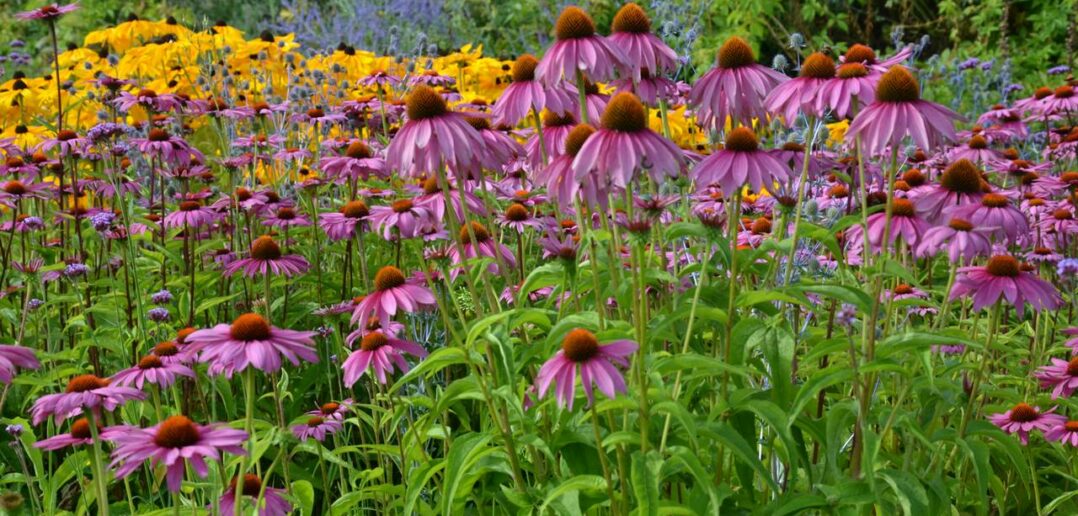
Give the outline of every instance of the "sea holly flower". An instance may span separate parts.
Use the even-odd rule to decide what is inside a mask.
[[[239,455],[247,455],[242,445],[249,439],[246,432],[222,426],[203,426],[182,415],[172,415],[157,425],[145,429],[126,425],[107,429],[102,437],[116,444],[112,457],[111,468],[115,468],[117,478],[124,478],[133,472],[149,458],[152,467],[159,465],[165,466],[168,489],[172,492],[179,492],[187,465],[200,477],[205,478],[209,472],[205,459],[221,460],[223,452]]]
[[[557,385],[557,405],[573,410],[574,394],[578,369],[590,406],[594,401],[594,389],[596,385],[603,394],[612,399],[619,393],[628,392],[624,379],[615,366],[628,367],[629,363],[627,358],[637,351],[638,344],[630,340],[619,340],[604,344],[600,344],[595,335],[587,330],[578,328],[570,331],[563,339],[561,349],[540,368],[535,380],[539,398],[544,398],[553,383]]]
[[[990,415],[990,421],[1008,434],[1017,434],[1023,445],[1028,445],[1028,439],[1031,432],[1037,430],[1044,432],[1049,430],[1056,426],[1065,422],[1066,418],[1057,414],[1053,414],[1054,408],[1044,412],[1040,411],[1039,407],[1033,407],[1023,402],[1015,405],[1012,409],[1000,414]]]

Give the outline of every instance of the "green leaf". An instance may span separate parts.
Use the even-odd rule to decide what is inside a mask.
[[[657,516],[659,509],[659,470],[663,460],[654,451],[645,455],[639,452],[633,454],[630,478],[637,509],[636,514],[640,515]]]
[[[546,509],[554,502],[563,496],[573,492],[596,493],[601,493],[606,487],[606,481],[602,476],[594,475],[577,475],[566,480],[550,491],[547,494],[539,509],[538,514],[547,514]]]
[[[913,475],[907,472],[891,469],[886,469],[876,472],[892,489],[897,497],[906,515],[919,515],[928,513],[928,499],[926,491],[920,481]]]
[[[292,483],[292,492],[297,500],[300,509],[300,513],[304,516],[314,514],[313,510],[314,506],[314,498],[315,494],[313,485],[308,480],[297,480]],[[332,486],[322,486],[326,491],[323,496],[329,497],[333,496],[329,491]]]

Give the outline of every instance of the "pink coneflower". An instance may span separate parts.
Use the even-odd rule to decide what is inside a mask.
[[[376,273],[374,280],[375,291],[364,297],[362,301],[357,304],[351,319],[351,323],[355,324],[360,321],[366,321],[372,316],[378,317],[383,327],[388,326],[392,317],[400,310],[407,312],[415,312],[422,307],[436,305],[436,299],[433,293],[427,288],[418,284],[409,282],[398,268],[391,266],[385,266]]]
[[[110,386],[109,380],[87,374],[73,377],[69,382],[64,392],[42,396],[35,402],[30,411],[33,424],[38,425],[51,415],[57,423],[82,413],[84,409],[96,410],[100,407],[110,412],[130,400],[142,400],[146,396],[135,388]]]
[[[1004,159],[1003,154],[993,149],[989,148],[987,139],[982,134],[975,134],[963,145],[953,148],[948,153],[948,158],[952,160],[966,159],[972,162],[982,164],[993,164]]]
[[[18,203],[24,200],[31,199],[49,199],[52,187],[49,183],[43,182],[25,182],[18,180],[9,180],[0,185],[0,204],[4,204],[13,207]]]
[[[952,216],[969,221],[978,227],[993,228],[991,233],[995,238],[1009,242],[1014,242],[1020,237],[1028,234],[1030,227],[1026,215],[1013,205],[1010,199],[1000,193],[989,193],[982,196],[980,204],[968,204],[958,207],[951,211]]]
[[[561,113],[573,110],[576,101],[569,90],[562,88],[547,88],[535,80],[535,70],[539,63],[535,57],[526,53],[515,60],[511,69],[512,82],[498,98],[493,110],[494,124],[501,125],[515,126],[532,111],[539,113],[546,109],[552,112]]]
[[[354,409],[354,404],[353,399],[349,398],[338,402],[328,402],[321,405],[318,409],[306,412],[310,416],[318,416],[329,419],[334,419],[340,421]]]
[[[63,129],[58,132],[55,138],[46,139],[36,147],[35,151],[42,152],[46,152],[54,148],[58,148],[60,157],[77,156],[84,154],[93,142],[88,137],[80,136],[74,131],[69,129]]]
[[[962,159],[951,164],[946,168],[941,176],[938,184],[926,185],[912,190],[908,193],[908,197],[914,204],[919,215],[930,222],[937,222],[944,219],[946,210],[959,206],[979,202],[985,194],[987,184],[983,179],[981,171],[970,160]]]
[[[502,131],[493,129],[488,119],[484,117],[470,117],[465,120],[478,132],[485,143],[485,147],[490,159],[490,164],[499,169],[525,155],[525,149],[513,138]]]
[[[82,446],[91,445],[93,442],[89,421],[87,418],[81,418],[74,421],[71,425],[70,432],[56,435],[36,442],[32,445],[36,448],[48,451],[53,451],[74,446]],[[102,427],[98,423],[98,434],[102,432]]]
[[[287,147],[277,151],[273,155],[273,159],[277,161],[288,162],[288,161],[301,162],[311,157],[312,155],[310,151],[303,148],[291,147]]]
[[[1051,365],[1040,367],[1034,376],[1040,381],[1041,388],[1052,388],[1052,399],[1063,397],[1068,397],[1076,390],[1078,390],[1078,356],[1069,361],[1053,358],[1051,360]]]
[[[920,99],[920,86],[917,80],[905,67],[895,66],[881,77],[876,90],[876,100],[859,113],[846,131],[845,139],[851,143],[860,135],[865,152],[872,154],[882,154],[886,148],[899,149],[907,136],[919,147],[927,152],[933,150],[946,140],[955,140],[953,121],[963,118],[945,107]]]
[[[570,112],[556,113],[548,110],[543,116],[542,137],[541,139],[534,133],[526,143],[525,147],[528,154],[528,162],[532,170],[538,170],[545,166],[543,159],[544,150],[549,162],[565,153],[566,139],[569,133],[575,126],[577,122],[577,116]]]
[[[170,387],[179,375],[194,378],[196,373],[188,367],[178,362],[165,363],[158,355],[151,354],[142,358],[136,366],[121,371],[111,376],[111,382],[119,386],[133,386],[141,390],[146,381],[163,389]]]
[[[659,38],[651,33],[651,20],[643,9],[637,3],[629,2],[620,8],[614,16],[608,41],[623,52],[630,66],[639,71],[645,70],[658,74],[673,72],[678,67],[678,55]]]
[[[195,228],[212,224],[222,217],[221,213],[211,207],[206,206],[196,200],[186,200],[179,203],[177,210],[166,215],[163,221],[164,227],[175,228],[182,228],[186,227]]]
[[[538,219],[534,217],[531,211],[523,205],[518,203],[513,203],[502,213],[497,216],[496,221],[499,225],[513,229],[519,234],[524,233],[527,228],[540,229],[543,227],[543,223]]]
[[[562,348],[550,359],[543,364],[536,377],[539,398],[543,398],[553,382],[557,384],[557,404],[572,411],[577,370],[579,366],[582,382],[590,404],[594,403],[594,387],[598,386],[599,390],[609,398],[613,399],[618,392],[626,392],[626,384],[621,374],[613,365],[628,367],[629,363],[626,358],[638,350],[638,344],[630,340],[619,340],[601,345],[594,334],[587,330],[578,328],[570,331],[563,339]]]
[[[1056,115],[1062,115],[1066,116],[1078,112],[1078,98],[1075,94],[1073,86],[1066,84],[1056,88],[1051,96],[1044,99],[1041,108],[1042,113],[1047,116]]]
[[[29,369],[37,369],[41,366],[32,349],[20,346],[10,345],[0,345],[0,382],[7,384],[12,381],[16,368]]]
[[[369,213],[369,209],[363,201],[355,200],[347,203],[337,212],[319,214],[319,225],[326,233],[330,239],[336,241],[349,239],[355,236],[357,228],[362,228]]]
[[[449,110],[444,99],[428,86],[417,86],[406,99],[408,119],[390,142],[386,152],[386,164],[390,169],[399,171],[402,177],[416,178],[428,174],[435,174],[443,164],[459,175],[475,175],[490,161],[482,138],[466,120],[466,115]]]
[[[163,129],[153,128],[149,132],[146,138],[133,138],[132,142],[139,152],[167,163],[175,165],[185,165],[190,163],[193,159],[203,163],[206,159],[201,152],[192,146],[185,140],[177,136],[172,135]]]
[[[385,172],[385,163],[383,159],[375,157],[368,146],[363,141],[353,140],[347,147],[343,156],[338,156],[323,158],[320,163],[320,167],[326,178],[331,180],[338,181],[363,179],[364,181],[369,180],[371,174],[380,175]]]
[[[1018,435],[1023,445],[1027,445],[1030,432],[1034,430],[1046,431],[1066,421],[1065,417],[1057,414],[1053,414],[1054,408],[1042,413],[1039,408],[1033,407],[1025,403],[1018,403],[1012,409],[1000,414],[994,414],[990,416],[990,421],[1006,433]]]
[[[872,73],[878,76],[884,73],[894,66],[906,61],[912,55],[913,51],[912,45],[908,45],[899,50],[896,54],[888,58],[880,60],[872,48],[862,44],[854,44],[849,47],[844,55],[839,58],[841,63],[859,63],[863,65]]]
[[[961,267],[949,299],[953,301],[962,297],[970,297],[973,301],[973,310],[979,310],[1004,299],[1015,307],[1018,318],[1023,316],[1025,303],[1029,303],[1035,311],[1057,308],[1061,303],[1059,295],[1051,284],[1031,273],[1024,271],[1016,258],[1006,255],[997,255],[990,258],[985,266]]]
[[[291,426],[290,430],[295,437],[301,441],[305,441],[312,438],[320,442],[325,440],[326,436],[335,433],[341,429],[342,425],[339,420],[332,418],[326,418],[319,416],[310,416],[301,424]]]
[[[113,460],[109,467],[116,468],[116,478],[124,478],[138,468],[145,460],[150,459],[152,466],[163,465],[166,469],[167,484],[170,491],[179,492],[188,462],[199,477],[205,478],[209,472],[205,459],[220,460],[222,451],[238,455],[247,455],[242,445],[249,439],[246,432],[222,426],[199,426],[184,415],[173,415],[157,425],[144,429],[132,426],[113,427],[106,430],[106,439],[115,443],[116,447],[112,453]]]
[[[921,257],[934,256],[941,252],[946,252],[950,263],[970,264],[975,257],[991,255],[992,245],[988,237],[990,230],[982,228],[977,228],[967,220],[952,218],[947,225],[933,227],[924,232],[915,252],[916,256]]]
[[[209,374],[214,376],[222,374],[229,378],[251,366],[267,373],[275,373],[282,368],[282,356],[298,367],[301,360],[316,363],[320,360],[313,346],[314,332],[295,331],[271,326],[266,319],[256,313],[247,313],[236,318],[232,324],[218,324],[212,328],[195,331],[185,338],[192,351],[199,353],[198,361],[210,363]]]
[[[164,112],[180,108],[183,104],[183,100],[175,94],[167,93],[163,93],[159,94],[153,90],[147,89],[143,89],[134,94],[122,90],[112,102],[120,112],[126,113],[136,106],[141,106],[152,111]]]
[[[79,9],[78,3],[67,4],[62,6],[56,3],[35,9],[15,14],[15,18],[19,20],[45,20],[50,22],[63,15]]]
[[[419,194],[413,200],[415,205],[426,210],[429,215],[430,226],[434,226],[433,222],[439,222],[443,220],[447,211],[447,202],[437,176],[430,176],[423,181],[421,188],[415,189]],[[449,184],[449,201],[453,208],[453,212],[458,221],[465,221],[464,209],[484,218],[487,213],[484,201],[471,192],[466,190],[462,191]],[[467,182],[465,188],[469,187]]]
[[[431,220],[430,213],[426,208],[416,206],[412,199],[400,199],[395,201],[389,206],[372,206],[367,221],[375,231],[380,233],[386,241],[392,241],[398,238],[410,239],[419,236],[422,228],[430,224]]]
[[[1044,438],[1048,441],[1057,441],[1064,444],[1068,444],[1074,447],[1078,447],[1078,421],[1069,421],[1065,420],[1060,420],[1053,426],[1044,432]]]
[[[292,512],[293,506],[282,496],[287,490],[270,487],[263,488],[261,479],[255,474],[248,473],[244,475],[242,485],[240,489],[240,496],[248,497],[253,503],[260,498],[263,504],[258,510],[258,516],[285,516]],[[233,516],[235,509],[235,501],[238,478],[233,478],[228,488],[224,493],[218,503],[222,516]]]
[[[452,264],[457,265],[476,258],[485,257],[495,259],[489,266],[487,270],[493,274],[499,273],[497,258],[499,254],[503,263],[509,268],[516,268],[516,260],[511,249],[494,239],[486,228],[478,222],[472,221],[470,233],[467,226],[461,228],[459,235],[461,246],[452,246],[449,250],[449,256]],[[453,278],[463,270],[457,268],[452,271]],[[471,236],[474,232],[474,242]],[[463,248],[463,256],[460,252]]]
[[[910,248],[916,248],[931,225],[917,215],[913,205],[908,199],[897,198],[892,200],[892,213],[889,240],[886,245],[893,248],[900,237]],[[868,217],[867,226],[869,241],[874,250],[879,250],[883,247],[887,220],[885,212],[878,212]]]
[[[372,332],[380,332],[389,337],[395,337],[404,333],[404,325],[396,321],[390,321],[387,325],[383,326],[379,318],[375,316],[370,317],[365,325],[360,325],[346,336],[345,343],[350,349],[355,347],[357,341],[361,341],[361,338]],[[355,305],[362,300],[363,296],[361,296],[352,303],[353,310]]]
[[[227,276],[240,272],[249,277],[253,277],[257,275],[283,275],[290,277],[304,272],[310,268],[309,262],[303,257],[297,254],[283,255],[280,248],[273,238],[266,234],[255,239],[251,244],[249,257],[233,261],[222,268],[222,272]]]
[[[618,189],[624,189],[633,181],[636,170],[646,169],[656,184],[662,184],[664,177],[677,177],[684,164],[683,154],[677,145],[657,134],[648,127],[645,108],[636,96],[630,93],[619,93],[611,101],[602,116],[600,129],[586,140],[573,161],[573,168],[577,181],[595,173],[595,182],[605,189],[607,185],[612,185]]]
[[[760,149],[756,135],[748,127],[739,127],[727,132],[723,149],[714,152],[696,165],[691,174],[698,187],[702,188],[717,185],[725,192],[736,192],[745,184],[750,185],[754,190],[759,191],[765,188],[772,188],[774,183],[789,181],[791,172],[788,166],[766,150]]]
[[[627,72],[632,67],[623,52],[609,40],[597,34],[594,23],[589,15],[578,7],[568,6],[560,14],[555,24],[556,41],[546,52],[536,68],[535,75],[538,80],[549,87],[559,87],[563,82],[576,83],[578,73],[584,73],[589,80],[603,82],[614,78],[616,70]]]
[[[735,36],[727,40],[718,51],[717,67],[708,72],[695,82],[689,96],[690,105],[695,111],[697,118],[702,125],[717,130],[725,126],[728,117],[742,125],[751,126],[753,119],[766,120],[767,112],[763,105],[763,100],[775,87],[788,79],[785,75],[757,63],[753,50],[745,40]]]
[[[362,338],[359,349],[352,352],[342,365],[344,373],[343,382],[348,387],[352,387],[370,368],[380,383],[387,384],[387,374],[393,374],[395,365],[400,372],[405,373],[411,368],[405,359],[404,354],[408,354],[418,358],[423,358],[427,356],[427,351],[420,345],[409,341],[388,336],[379,330],[367,334]]]
[[[170,341],[163,341],[154,346],[151,352],[154,355],[164,364],[169,365],[178,363],[182,364],[190,362],[194,359],[194,354],[188,350],[185,345],[181,350],[181,345],[176,342]],[[178,334],[177,341],[184,339],[196,330],[193,328],[184,328]]]
[[[677,88],[674,82],[663,77],[651,75],[645,68],[641,73],[641,77],[635,81],[631,78],[623,78],[610,82],[616,88],[615,94],[626,92],[634,94],[646,105],[654,107],[659,105],[660,101],[671,103],[675,101],[677,93]]]
[[[817,109],[823,112],[829,109],[838,119],[845,119],[875,99],[878,76],[873,76],[864,64],[857,62],[847,62],[840,65],[835,73],[835,77],[826,81],[820,88],[817,98]]]
[[[291,227],[301,227],[310,226],[311,223],[307,217],[297,212],[296,207],[286,206],[281,206],[270,216],[267,217],[262,221],[263,225],[282,228]]]
[[[795,124],[799,112],[809,116],[819,117],[824,114],[821,108],[823,101],[821,94],[823,86],[835,77],[835,64],[831,58],[820,51],[809,55],[802,64],[798,77],[780,84],[771,91],[764,100],[764,104],[767,110],[780,116],[788,128]]]

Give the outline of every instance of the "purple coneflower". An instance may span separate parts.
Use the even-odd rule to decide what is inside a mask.
[[[839,65],[834,77],[826,81],[820,88],[817,98],[817,109],[821,111],[830,110],[838,119],[844,119],[851,116],[862,107],[873,101],[876,96],[876,86],[878,77],[873,77],[865,65],[857,62],[847,62]]]
[[[199,353],[198,361],[210,363],[209,375],[223,374],[229,378],[251,366],[267,373],[274,373],[282,368],[282,356],[294,365],[299,365],[301,360],[316,363],[320,360],[313,346],[313,332],[296,331],[274,327],[262,316],[254,313],[247,313],[236,318],[232,324],[218,324],[212,328],[195,331],[185,338],[192,352]]]
[[[249,257],[236,260],[224,266],[222,271],[227,277],[241,271],[248,277],[253,277],[257,275],[283,275],[290,277],[305,272],[310,266],[308,261],[300,255],[295,254],[283,255],[280,248],[273,238],[266,234],[255,239],[251,244]]]
[[[953,121],[963,118],[945,107],[920,99],[920,86],[916,78],[904,66],[894,66],[881,77],[876,90],[876,100],[857,115],[845,133],[845,139],[850,143],[860,136],[866,153],[881,154],[886,148],[899,149],[903,144],[903,140],[908,136],[919,147],[927,152],[936,148],[945,140],[953,140],[955,136]]]
[[[958,207],[951,211],[952,216],[966,220],[979,227],[991,228],[991,234],[996,238],[1010,242],[1014,242],[1020,237],[1028,234],[1030,227],[1027,217],[1004,195],[996,193],[989,193],[982,196],[980,204],[968,204]]]
[[[1052,413],[1054,409],[1044,412],[1025,403],[1018,403],[1012,409],[1000,414],[990,415],[990,421],[1006,433],[1018,435],[1023,445],[1027,445],[1030,432],[1034,430],[1046,431],[1057,425],[1066,421],[1066,417]]]
[[[57,423],[82,413],[84,409],[96,410],[100,407],[110,412],[130,400],[142,400],[146,396],[135,388],[110,386],[108,380],[89,374],[72,377],[63,393],[44,395],[36,401],[30,410],[33,424],[38,425],[51,415]]]
[[[527,228],[540,229],[543,227],[543,223],[538,219],[534,217],[531,211],[523,205],[518,203],[513,203],[506,208],[505,212],[497,216],[496,221],[499,225],[513,229],[519,234],[524,233]]]
[[[388,326],[391,319],[399,310],[407,312],[415,312],[422,307],[436,305],[436,299],[434,295],[428,288],[408,281],[398,267],[384,266],[376,274],[374,280],[375,291],[367,295],[356,306],[351,319],[351,323],[355,324],[360,321],[366,321],[372,316],[377,316],[383,327]]]
[[[312,416],[321,416],[319,417],[334,419],[339,421],[344,419],[346,415],[352,411],[354,402],[351,398],[338,402],[328,402],[321,405],[318,409],[306,412],[306,414]]]
[[[166,215],[163,222],[164,226],[169,228],[186,227],[195,228],[212,224],[222,217],[221,213],[211,207],[207,206],[196,200],[186,200],[179,203],[177,210]]]
[[[543,398],[551,386],[552,382],[557,384],[557,404],[572,411],[577,370],[579,366],[581,379],[590,404],[594,402],[594,387],[598,386],[599,390],[609,398],[613,399],[618,392],[626,392],[626,384],[620,372],[615,368],[615,364],[626,367],[630,364],[626,358],[638,350],[638,344],[630,340],[619,340],[601,345],[594,334],[587,330],[578,328],[570,331],[563,339],[562,348],[550,359],[543,364],[536,377],[539,398]]]
[[[293,435],[299,440],[304,441],[313,438],[320,442],[325,440],[326,436],[335,433],[341,429],[342,425],[339,420],[331,418],[324,418],[320,416],[310,416],[301,424],[291,426],[290,429]]]
[[[50,22],[63,15],[79,9],[78,2],[65,5],[54,4],[43,6],[39,8],[28,11],[17,13],[14,17],[19,20],[46,20]]]
[[[466,120],[466,115],[449,110],[444,99],[428,86],[417,86],[406,99],[408,119],[390,142],[386,152],[386,164],[390,169],[398,171],[402,177],[412,178],[437,173],[443,164],[459,175],[472,175],[477,173],[490,161],[482,138]]]
[[[963,145],[951,149],[948,153],[948,158],[952,160],[967,159],[975,163],[983,164],[991,164],[1003,160],[1003,154],[993,149],[989,148],[987,139],[982,134],[975,134]]]
[[[907,199],[899,198],[892,200],[892,214],[887,246],[892,248],[900,237],[910,248],[916,248],[931,225],[917,215],[913,204]],[[887,217],[885,212],[879,212],[867,217],[867,229],[870,243],[874,250],[879,250],[883,247],[886,229]]]
[[[738,192],[743,185],[747,184],[757,191],[767,188],[772,188],[776,181],[782,182],[789,181],[791,172],[788,166],[765,149],[760,149],[756,135],[748,127],[739,127],[729,131],[726,135],[723,149],[714,152],[696,165],[691,174],[698,187],[702,189],[716,184],[725,192]]]
[[[1068,397],[1076,390],[1078,390],[1078,356],[1068,361],[1055,358],[1051,359],[1051,365],[1040,367],[1034,376],[1040,381],[1041,388],[1052,388],[1052,399],[1056,399],[1062,397]]]
[[[411,368],[405,359],[404,354],[408,354],[418,358],[423,358],[427,356],[427,351],[417,343],[389,336],[379,330],[367,334],[362,338],[359,349],[352,352],[342,365],[344,373],[343,381],[347,387],[351,387],[370,369],[381,384],[387,383],[387,374],[393,374],[395,365],[400,372],[405,373]]]
[[[1018,318],[1023,316],[1025,303],[1029,303],[1035,311],[1046,309],[1054,309],[1060,305],[1061,300],[1055,288],[1049,283],[1031,273],[1024,271],[1016,258],[1006,255],[997,255],[990,258],[985,266],[972,266],[960,268],[949,300],[953,301],[961,297],[970,297],[973,301],[973,310],[980,310],[1004,299],[1015,307]]]
[[[296,208],[291,206],[281,206],[270,216],[262,220],[263,225],[282,228],[291,227],[301,227],[310,226],[311,224],[307,217],[297,212]]]
[[[572,165],[576,157],[587,140],[595,133],[595,129],[590,125],[582,124],[573,128],[565,139],[564,153],[553,158],[546,166],[539,169],[534,178],[536,183],[545,186],[547,192],[563,212],[571,210],[577,194],[582,185],[576,178]]]
[[[383,159],[374,156],[369,147],[362,141],[354,140],[347,146],[344,155],[324,158],[320,161],[320,167],[326,178],[331,180],[338,181],[363,179],[364,181],[369,180],[371,174],[380,175],[385,172],[385,163]]]
[[[684,157],[679,147],[672,142],[658,135],[648,127],[645,108],[636,96],[630,93],[619,93],[611,100],[602,116],[600,129],[586,140],[573,161],[573,169],[578,180],[593,174],[599,175],[594,181],[605,191],[608,184],[624,190],[632,181],[637,169],[646,169],[656,184],[662,184],[664,176],[677,177],[684,164]]]
[[[144,429],[132,426],[113,427],[106,430],[105,438],[115,443],[116,447],[112,453],[113,460],[109,467],[116,468],[116,478],[124,478],[140,466],[145,460],[150,459],[152,466],[163,465],[166,469],[167,484],[170,491],[179,492],[188,460],[197,475],[203,478],[209,473],[205,458],[220,460],[222,451],[238,455],[247,455],[242,445],[249,439],[246,432],[222,426],[201,426],[182,415],[173,415],[157,425]]]
[[[1048,441],[1057,441],[1064,444],[1068,444],[1073,447],[1078,447],[1078,421],[1069,421],[1065,420],[1060,420],[1052,427],[1044,431],[1044,438]]]
[[[674,71],[678,65],[678,55],[659,38],[651,33],[651,20],[643,9],[637,3],[629,2],[620,8],[614,16],[608,41],[623,52],[629,65],[636,70],[660,74]]]
[[[568,6],[560,14],[555,24],[556,41],[546,52],[536,68],[535,75],[538,80],[550,87],[559,87],[563,82],[576,83],[579,73],[585,74],[592,81],[607,81],[614,78],[616,70],[629,71],[631,67],[628,60],[621,50],[610,41],[596,33],[596,28],[592,19],[586,12],[576,6]]]
[[[326,233],[330,239],[336,241],[349,239],[355,236],[358,227],[361,231],[369,212],[367,205],[363,201],[355,200],[349,202],[342,207],[339,212],[324,213],[319,215],[319,225]]]
[[[493,110],[494,124],[501,125],[515,126],[531,112],[540,113],[545,109],[555,113],[562,113],[572,111],[576,101],[569,90],[562,88],[547,88],[535,80],[535,72],[539,62],[531,54],[524,54],[517,58],[512,65],[511,72],[512,81],[498,98]]]
[[[172,135],[160,128],[152,128],[146,138],[133,138],[132,142],[140,152],[149,156],[174,165],[187,165],[194,159],[204,163],[205,159],[201,153],[182,138]]]
[[[400,199],[395,201],[389,206],[373,206],[367,219],[368,223],[388,241],[392,241],[398,238],[411,239],[421,234],[421,229],[430,223],[430,212],[425,208],[415,205],[412,199]]]
[[[166,389],[174,383],[178,376],[195,377],[194,371],[181,363],[175,362],[167,363],[154,353],[142,358],[136,366],[121,371],[111,376],[111,381],[118,386],[133,386],[141,390],[146,381],[162,389]]]
[[[11,345],[0,345],[0,382],[7,384],[12,381],[16,368],[31,369],[37,369],[41,366],[32,349],[21,346]]]
[[[767,110],[780,116],[787,127],[791,127],[796,123],[798,113],[818,117],[823,115],[821,104],[823,104],[822,89],[836,74],[834,61],[828,56],[820,52],[815,52],[807,57],[802,64],[798,77],[778,85],[765,98],[764,103]]]
[[[727,40],[720,49],[717,56],[717,67],[708,72],[695,82],[689,96],[689,101],[702,125],[715,129],[720,129],[725,126],[728,117],[741,124],[751,126],[753,119],[764,120],[768,114],[763,105],[763,100],[776,86],[788,80],[786,76],[768,67],[757,64],[754,52],[745,40],[735,36]]]
[[[32,445],[36,448],[48,451],[53,451],[73,446],[80,446],[91,445],[93,442],[89,421],[87,418],[81,418],[74,421],[71,425],[70,432],[56,435],[36,442]],[[98,434],[102,432],[102,427],[98,423]]]
[[[946,252],[950,263],[970,264],[977,256],[989,256],[992,251],[992,245],[988,237],[990,230],[982,228],[977,228],[967,220],[952,218],[947,225],[933,227],[924,232],[915,251],[916,256],[921,257],[934,256],[941,252]]]
[[[261,479],[255,474],[247,472],[244,476],[239,495],[249,498],[253,504],[255,500],[261,499],[263,505],[258,508],[258,516],[285,516],[291,512],[294,507],[281,495],[287,492],[283,489],[268,487],[263,488]],[[228,488],[224,493],[218,503],[222,516],[233,516],[235,509],[235,500],[238,478],[233,478]]]
[[[499,273],[497,258],[499,254],[503,263],[509,268],[516,268],[516,260],[511,249],[494,239],[486,228],[478,222],[472,221],[470,232],[467,226],[461,228],[459,235],[461,246],[452,246],[449,250],[449,257],[454,265],[462,264],[466,261],[482,257],[495,258],[494,262],[490,264],[487,270],[494,275]],[[454,279],[463,270],[457,267],[451,274]],[[474,240],[471,238],[474,233]]]
[[[981,170],[969,160],[962,159],[951,164],[946,168],[941,176],[938,184],[926,185],[913,189],[908,193],[908,197],[914,204],[919,215],[930,222],[937,222],[942,221],[948,210],[958,206],[979,202],[985,194],[988,184],[984,181]]]

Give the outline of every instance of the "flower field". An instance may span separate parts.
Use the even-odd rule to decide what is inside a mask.
[[[694,72],[652,25],[650,6],[625,3],[604,27],[580,7],[566,6],[550,24],[550,44],[517,56],[488,56],[479,43],[425,55],[386,55],[347,45],[311,49],[290,33],[248,34],[224,23],[200,26],[132,18],[63,48],[60,21],[84,13],[76,3],[22,11],[11,23],[38,24],[52,53],[0,74],[0,435],[0,511],[12,514],[616,514],[1078,514],[1078,324],[1074,314],[1078,262],[1078,81],[1057,65],[1036,90],[1000,80],[998,90],[946,105],[929,93],[973,85],[941,79],[920,57],[925,42],[875,50],[853,41],[832,47],[794,49],[797,60],[773,67],[750,35],[725,38],[707,66]],[[968,61],[955,69],[977,84],[994,71],[993,64]]]

